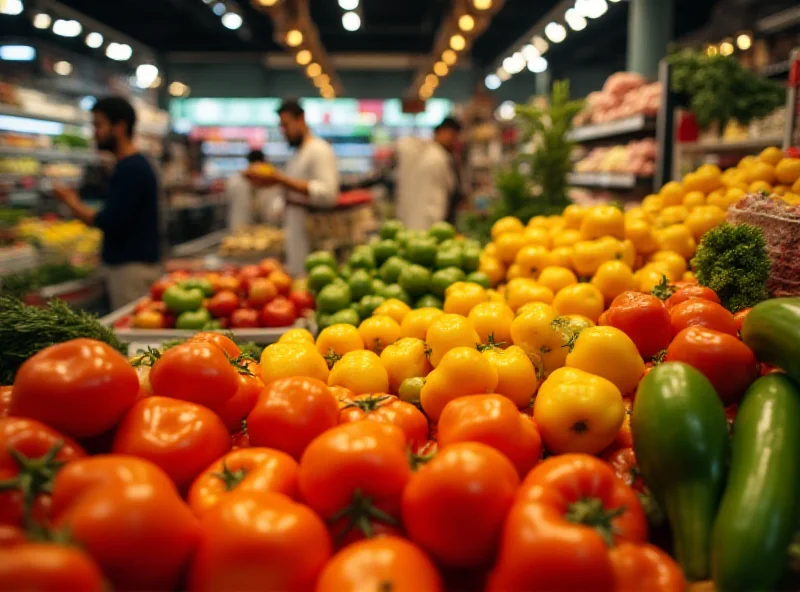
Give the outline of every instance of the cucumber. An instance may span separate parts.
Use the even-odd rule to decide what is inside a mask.
[[[755,306],[745,318],[741,332],[742,340],[756,355],[760,361],[769,363],[782,369],[796,380],[800,381],[800,297],[778,298],[765,301]]]
[[[739,406],[735,421],[729,478],[714,528],[712,542],[712,575],[717,590],[721,592],[733,591],[772,590],[785,570],[789,558],[788,551],[800,517],[800,385],[786,375],[772,374],[756,380],[747,391]]]
[[[710,573],[710,539],[716,513],[723,493],[729,442],[728,428],[724,408],[712,385],[699,371],[684,363],[667,362],[655,367],[640,383],[634,403],[631,422],[635,453],[643,479],[665,512],[669,522],[674,544],[674,553],[688,580],[704,580]]]

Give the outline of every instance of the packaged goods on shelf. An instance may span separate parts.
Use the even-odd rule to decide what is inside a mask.
[[[261,225],[256,225],[238,229],[231,235],[224,238],[219,249],[219,254],[224,257],[262,257],[268,254],[279,255],[283,252],[284,244],[284,231],[272,227]]]
[[[575,121],[576,126],[586,125],[590,123],[603,123],[640,115],[654,118],[660,107],[661,86],[659,82],[647,83],[646,79],[639,74],[628,72],[620,72],[612,75],[607,79],[602,90],[590,93],[586,99],[586,105],[583,111],[576,116]]]
[[[600,147],[594,148],[584,157],[575,164],[575,172],[610,172],[631,173],[638,176],[645,177],[652,176],[655,170],[656,142],[654,138],[645,138],[640,140],[634,140],[625,145],[609,147]]]

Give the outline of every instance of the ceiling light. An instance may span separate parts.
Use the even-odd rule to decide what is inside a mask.
[[[478,10],[487,10],[492,7],[493,1],[491,0],[472,0],[473,6]]]
[[[37,29],[45,29],[49,28],[52,22],[52,18],[48,14],[44,13],[37,13],[33,19],[33,26]]]
[[[540,36],[536,35],[531,40],[532,45],[537,49],[540,55],[544,55],[549,48],[549,44],[545,39]]]
[[[53,25],[52,31],[57,35],[67,37],[76,37],[82,32],[82,25],[76,20],[57,19]]]
[[[522,48],[521,52],[525,61],[529,61],[540,55],[539,51],[532,45],[528,44]]]
[[[598,18],[607,12],[608,6],[606,0],[576,0],[575,5],[575,9],[578,14],[586,18],[590,18],[594,19]]]
[[[489,74],[485,79],[485,83],[486,87],[490,90],[496,90],[501,86],[502,82],[499,77],[495,74]]]
[[[465,32],[468,32],[473,30],[475,26],[475,21],[473,17],[468,14],[464,14],[459,18],[458,23],[459,29]]]
[[[288,31],[285,38],[286,44],[290,47],[297,47],[302,44],[303,40],[303,33],[297,29],[293,29]]]
[[[516,74],[522,71],[526,65],[526,61],[521,53],[522,52],[515,52],[513,55],[508,57],[503,60],[503,67],[508,73],[512,74]]]
[[[544,57],[538,56],[528,62],[528,68],[530,72],[537,73],[541,73],[547,70],[548,64],[547,60]]]
[[[136,85],[142,89],[150,88],[154,83],[159,74],[159,70],[155,65],[149,64],[140,64],[136,70]]]
[[[420,88],[419,93],[419,97],[422,99],[428,99],[432,96],[433,92],[434,89],[426,85],[424,85]]]
[[[91,48],[97,48],[101,47],[104,41],[103,34],[96,32],[91,32],[86,36],[85,41],[86,45]]]
[[[259,4],[263,6],[269,7],[273,6],[277,4],[278,0],[258,0]]]
[[[79,102],[80,108],[84,111],[89,111],[93,108],[96,103],[96,97],[88,95],[81,98]]]
[[[106,55],[107,57],[116,61],[127,61],[132,55],[132,49],[129,45],[111,42],[106,49]]]
[[[439,81],[438,77],[434,74],[428,74],[425,79],[425,84],[431,88],[435,88],[439,85]]]
[[[231,30],[235,30],[239,29],[242,25],[243,21],[242,17],[238,14],[234,12],[229,12],[222,17],[221,21],[224,27]]]
[[[737,36],[736,40],[736,44],[739,49],[743,51],[748,50],[752,45],[752,39],[749,34],[744,33]]]
[[[36,55],[36,51],[34,47],[26,45],[0,45],[0,60],[11,61],[31,61],[35,59]]]
[[[511,78],[511,74],[508,73],[505,69],[501,67],[496,72],[496,74],[501,81],[501,82],[505,82],[509,80]]]
[[[434,64],[433,69],[435,74],[442,77],[447,75],[449,71],[449,67],[444,62],[440,61]]]
[[[171,96],[176,97],[180,97],[188,94],[189,90],[189,87],[183,83],[177,81],[173,81],[169,86],[169,92]]]
[[[573,8],[569,8],[566,12],[564,17],[566,22],[571,29],[575,31],[580,31],[586,28],[587,24],[586,19]]]
[[[304,49],[297,52],[296,59],[297,63],[301,65],[305,65],[309,64],[312,60],[312,53],[308,50]]]
[[[458,58],[457,53],[450,49],[446,49],[442,54],[442,60],[446,65],[451,66],[456,65]]]
[[[458,34],[454,34],[450,39],[450,46],[452,50],[457,51],[461,51],[465,49],[466,45],[466,40],[463,35]]]
[[[361,19],[359,15],[355,12],[345,12],[342,17],[342,25],[345,30],[352,32],[357,31],[361,26]]]
[[[306,69],[307,75],[311,78],[318,76],[322,73],[322,67],[317,63],[310,63]]]
[[[338,0],[338,3],[341,9],[348,11],[352,11],[357,9],[359,5],[359,0]]]
[[[321,74],[313,79],[313,82],[316,87],[321,88],[325,87],[330,85],[330,80],[329,76],[325,74]]]
[[[19,15],[23,10],[23,5],[21,0],[0,0],[0,14],[3,14],[13,16]]]
[[[326,99],[334,99],[335,97],[335,93],[332,89],[326,88],[321,91],[321,96]]]
[[[553,42],[558,43],[562,42],[566,37],[567,33],[565,28],[561,24],[554,22],[550,22],[545,28],[544,32],[547,37]]]
[[[71,63],[67,61],[62,61],[55,62],[53,68],[56,73],[63,76],[67,76],[72,73],[73,67]]]
[[[508,121],[513,120],[516,114],[516,110],[514,102],[510,101],[504,101],[498,108],[496,112],[497,118],[504,121]]]
[[[726,56],[731,56],[734,52],[734,45],[729,39],[722,42],[719,47],[719,51],[721,55]]]
[[[718,55],[718,50],[716,46],[714,45],[708,45],[705,51],[707,56],[711,57],[714,56]]]
[[[215,15],[220,16],[224,15],[226,12],[226,7],[222,2],[218,2],[218,3],[212,6],[212,11]]]

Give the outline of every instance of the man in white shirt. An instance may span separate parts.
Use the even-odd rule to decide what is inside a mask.
[[[283,208],[283,198],[278,188],[257,188],[245,175],[246,170],[231,176],[226,183],[226,193],[229,201],[228,222],[228,230],[233,231],[241,227],[257,224],[277,225],[280,221]],[[247,160],[250,165],[265,162],[265,156],[261,150],[252,150],[247,156]]]
[[[413,164],[398,182],[401,186],[398,191],[398,215],[407,228],[414,230],[427,230],[434,222],[453,221],[460,191],[453,153],[458,141],[462,125],[455,119],[447,117],[435,128],[433,139],[414,160]]]
[[[335,206],[339,193],[339,178],[335,154],[330,144],[324,140],[313,135],[307,126],[301,105],[295,101],[284,101],[278,111],[282,130],[287,141],[296,151],[286,166],[285,172],[275,171],[271,173],[249,172],[245,175],[259,186],[278,186],[284,189],[286,206],[284,227],[286,246],[286,269],[295,276],[304,272],[304,261],[310,250],[305,224],[307,208],[329,208]]]

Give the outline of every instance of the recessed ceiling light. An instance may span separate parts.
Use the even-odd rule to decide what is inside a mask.
[[[306,70],[307,75],[312,78],[319,76],[322,72],[321,66],[317,63],[310,63]]]
[[[48,14],[44,13],[37,13],[34,17],[32,22],[34,27],[37,29],[45,29],[49,28],[52,22],[52,18]]]
[[[285,38],[286,44],[290,47],[297,47],[301,45],[304,37],[302,32],[297,29],[293,29],[288,31]]]
[[[221,21],[223,26],[231,30],[235,30],[239,29],[242,25],[243,21],[242,17],[238,14],[234,12],[228,12],[222,17]]]
[[[97,48],[101,47],[104,41],[103,34],[96,32],[91,32],[86,36],[85,41],[86,45],[91,48]]]
[[[457,63],[458,57],[455,51],[450,49],[446,49],[442,54],[442,61],[449,66],[452,66]]]
[[[563,41],[566,37],[567,33],[565,27],[558,23],[554,22],[550,22],[545,28],[544,33],[551,41],[555,43],[559,43]]]
[[[463,31],[468,32],[473,30],[475,26],[475,21],[473,17],[468,14],[464,14],[459,18],[458,23],[459,28]]]
[[[219,3],[213,5],[212,8],[212,12],[218,16],[221,16],[225,14],[227,10],[225,4],[221,2],[217,2]]]
[[[432,88],[436,88],[439,84],[439,78],[434,74],[428,74],[425,79],[425,84],[430,87]]]
[[[19,15],[23,10],[23,5],[21,0],[5,0],[2,2],[0,2],[0,14],[3,14],[13,16]]]
[[[31,61],[35,59],[36,55],[36,51],[34,47],[26,45],[0,45],[0,60],[11,61]]]
[[[82,25],[76,20],[57,19],[54,23],[52,29],[53,33],[60,36],[69,37],[76,37],[82,32]]]
[[[67,61],[58,61],[54,64],[53,68],[56,73],[63,76],[66,76],[72,73],[73,67],[71,63]]]
[[[106,55],[107,57],[116,61],[127,61],[132,55],[132,49],[129,45],[111,42],[106,49]]]
[[[571,29],[575,31],[580,31],[586,28],[587,24],[586,19],[573,8],[569,8],[565,13],[564,17],[566,22]]]
[[[435,74],[439,76],[446,76],[449,71],[449,67],[444,62],[440,61],[435,63],[433,69]]]
[[[452,50],[457,51],[461,51],[465,49],[466,45],[466,39],[461,34],[455,34],[450,39],[450,46]]]
[[[138,87],[143,89],[150,88],[154,83],[159,74],[159,70],[155,65],[149,64],[140,64],[136,70],[136,83]]]
[[[304,49],[297,52],[296,59],[297,63],[301,65],[305,65],[309,64],[312,60],[312,53],[308,50]]]
[[[487,10],[492,7],[494,1],[490,0],[473,0],[472,3],[474,7],[478,10]]]
[[[541,73],[547,70],[548,64],[547,60],[544,57],[538,56],[528,62],[528,68],[531,72],[536,73]]]
[[[496,90],[501,86],[502,82],[499,77],[495,74],[489,74],[485,79],[485,83],[486,87],[490,90]]]
[[[352,11],[358,8],[359,4],[359,0],[338,0],[339,6],[344,10],[348,11]]]
[[[346,12],[342,17],[342,24],[344,29],[351,32],[357,31],[361,26],[361,19],[359,15],[355,12]]]

